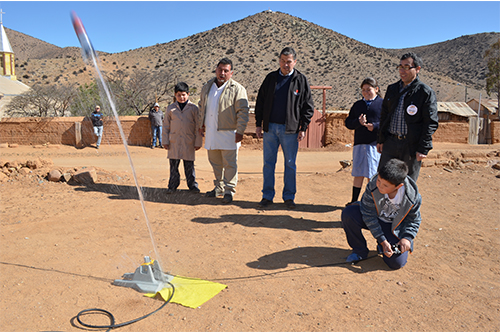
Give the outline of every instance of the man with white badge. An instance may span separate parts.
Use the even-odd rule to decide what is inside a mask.
[[[432,136],[438,127],[437,103],[435,92],[428,86],[420,81],[418,75],[422,66],[422,59],[412,52],[403,55],[397,67],[401,80],[389,86],[383,101],[381,114],[379,134],[377,142],[377,149],[381,154],[379,165],[379,171],[390,159],[394,158],[404,161],[407,165],[409,170],[408,175],[417,182],[422,161],[432,148]]]

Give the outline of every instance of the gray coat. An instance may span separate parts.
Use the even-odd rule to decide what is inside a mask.
[[[163,113],[160,108],[157,112],[156,112],[154,108],[150,110],[149,114],[149,118],[152,127],[155,126],[162,126],[164,117]]]
[[[168,156],[169,159],[179,159],[191,161],[195,161],[195,147],[202,147],[202,138],[197,128],[198,113],[199,111],[197,106],[189,100],[183,110],[180,109],[178,102],[174,102],[167,107],[165,117],[163,123],[162,144],[169,145]]]

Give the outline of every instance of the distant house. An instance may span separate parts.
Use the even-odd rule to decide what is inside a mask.
[[[468,122],[470,117],[477,116],[477,114],[467,103],[463,102],[438,102],[438,114],[439,122],[448,121]]]
[[[481,105],[479,105],[479,100],[475,99],[472,99],[466,103],[474,110],[476,117],[474,121],[480,121],[475,123],[475,127],[478,128],[479,134],[477,141],[478,144],[491,144],[492,142],[491,122],[498,119],[498,102],[493,100],[487,99],[481,99]]]

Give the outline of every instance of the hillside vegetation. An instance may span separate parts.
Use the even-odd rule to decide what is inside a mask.
[[[395,68],[401,54],[408,50],[392,50],[373,47],[312,23],[284,13],[264,11],[229,24],[224,24],[213,29],[170,42],[113,54],[99,53],[102,70],[109,73],[121,70],[130,73],[134,70],[157,71],[161,69],[170,69],[180,81],[184,81],[196,89],[193,98],[205,82],[212,77],[217,62],[223,57],[230,57],[234,64],[234,78],[245,86],[251,99],[255,98],[259,87],[267,73],[278,68],[278,54],[284,46],[293,46],[298,53],[297,69],[306,74],[311,85],[333,87],[327,93],[327,108],[348,109],[354,101],[360,98],[360,82],[367,76],[377,77],[383,94],[387,85],[399,79],[398,72]],[[463,36],[450,41],[414,48],[424,61],[421,78],[435,90],[439,101],[464,101],[464,87],[457,84],[468,85],[468,99],[478,97],[480,92],[487,96],[484,90],[486,69],[486,64],[483,59],[484,51],[500,37],[500,33],[484,33],[470,36]],[[90,83],[93,78],[93,72],[82,60],[79,49],[74,47],[61,48],[12,30],[7,29],[8,36],[17,58],[17,76],[23,82],[31,86],[38,83],[63,85]],[[321,108],[322,98],[321,91],[315,91],[314,95],[317,108]]]

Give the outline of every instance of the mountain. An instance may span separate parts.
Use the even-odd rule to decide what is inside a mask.
[[[207,80],[213,77],[216,64],[223,56],[232,59],[234,66],[233,78],[245,86],[251,100],[255,98],[259,87],[267,73],[278,68],[278,53],[286,46],[293,46],[299,55],[296,69],[307,75],[310,85],[333,87],[326,93],[328,109],[349,109],[353,102],[360,98],[360,83],[367,76],[375,77],[379,82],[383,95],[388,84],[395,82],[400,78],[396,69],[400,56],[405,50],[391,50],[372,47],[331,30],[293,16],[278,12],[266,11],[185,38],[119,53],[99,53],[102,71],[110,73],[120,70],[130,73],[135,70],[171,70],[179,81],[184,81],[197,90],[192,93],[193,98]],[[482,57],[486,49],[499,37],[500,33],[487,33],[461,37],[454,40],[412,49],[421,55],[425,64],[420,75],[423,81],[435,89],[439,101],[464,101],[464,90],[456,84],[468,84],[468,98],[478,97],[481,91],[484,96],[485,66]],[[60,48],[15,31],[7,29],[8,36],[17,58],[17,77],[26,84],[80,84],[92,82],[93,71],[84,64],[78,48]],[[316,89],[313,93],[317,109],[321,109],[322,91]]]

